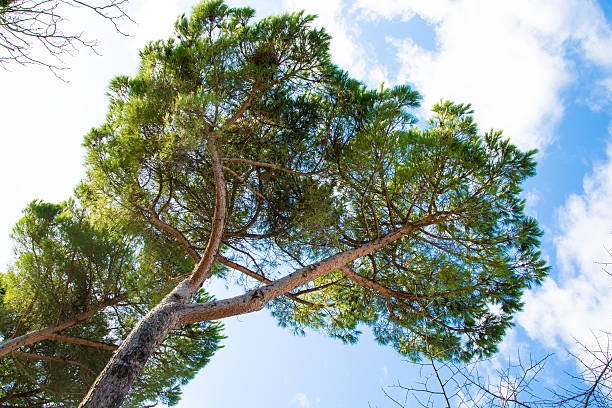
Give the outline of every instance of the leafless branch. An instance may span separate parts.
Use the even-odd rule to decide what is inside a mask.
[[[16,63],[22,65],[39,65],[47,68],[55,75],[61,79],[59,72],[66,69],[62,59],[66,56],[74,54],[81,48],[87,48],[95,52],[99,41],[86,38],[82,32],[76,32],[68,29],[68,20],[69,8],[87,8],[111,23],[116,31],[123,35],[127,35],[120,27],[121,21],[133,21],[124,10],[128,0],[0,0],[0,67],[7,69],[10,63]]]

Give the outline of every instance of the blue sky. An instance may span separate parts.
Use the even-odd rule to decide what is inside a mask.
[[[481,129],[503,129],[507,137],[524,149],[539,148],[537,175],[524,185],[529,211],[544,228],[543,251],[554,269],[543,286],[525,294],[525,310],[516,317],[517,325],[500,347],[500,360],[516,355],[517,348],[541,353],[555,352],[567,369],[566,350],[575,350],[574,338],[593,345],[593,333],[612,327],[612,280],[595,261],[610,261],[606,248],[612,250],[612,12],[612,3],[583,0],[526,1],[458,0],[354,0],[227,1],[232,6],[252,5],[260,16],[301,9],[320,16],[317,21],[334,36],[331,50],[334,61],[353,76],[374,87],[407,82],[423,95],[423,108],[417,113],[423,124],[433,103],[442,98],[472,103]],[[74,24],[100,40],[100,56],[84,51],[65,60],[72,69],[63,74],[68,83],[61,82],[42,69],[14,66],[0,73],[2,136],[0,140],[0,186],[4,193],[0,205],[0,265],[7,265],[11,258],[9,232],[24,206],[35,197],[57,202],[66,199],[82,175],[80,141],[89,128],[102,122],[106,109],[105,87],[114,75],[135,73],[139,50],[147,41],[168,37],[176,15],[188,11],[195,2],[185,0],[163,1],[131,1],[131,14],[138,24],[126,27],[133,37],[118,36],[108,25],[86,15],[73,15]],[[225,346],[186,388],[180,408],[228,406],[273,407],[341,407],[394,406],[384,396],[380,387],[398,382],[410,383],[419,373],[392,350],[373,343],[366,327],[358,345],[347,346],[314,332],[300,338],[279,327],[265,310],[256,314],[227,319]],[[218,297],[234,291],[215,281],[209,285]]]

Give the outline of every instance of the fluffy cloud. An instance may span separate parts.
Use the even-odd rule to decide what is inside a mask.
[[[472,103],[481,128],[500,128],[522,148],[545,148],[555,139],[556,127],[561,119],[568,101],[564,99],[563,92],[582,81],[580,69],[596,69],[599,78],[590,78],[587,101],[593,109],[612,100],[612,31],[596,2],[577,0],[558,0],[549,2],[469,0],[448,1],[444,0],[357,0],[353,7],[364,21],[386,20],[407,21],[416,15],[433,26],[436,37],[436,49],[426,49],[408,38],[387,38],[396,48],[401,68],[395,82],[410,82],[424,95],[423,107],[428,108],[442,98]],[[596,262],[612,261],[607,250],[612,250],[612,147],[609,147],[607,161],[594,167],[592,174],[584,178],[584,192],[570,196],[558,213],[555,243],[559,268],[543,287],[525,296],[526,309],[517,319],[531,337],[549,345],[574,346],[577,339],[589,347],[594,346],[597,330],[612,327],[612,280]],[[519,344],[514,336],[501,346],[502,353],[511,353]],[[527,197],[531,205],[535,203],[534,197]]]
[[[610,251],[612,247],[612,214],[610,203],[612,203],[612,143],[607,150],[608,158],[605,163],[595,166],[593,173],[584,178],[584,193],[580,195],[571,195],[559,212],[560,232],[555,241],[560,268],[557,280],[549,279],[541,289],[528,293],[525,299],[526,307],[523,313],[519,315],[518,321],[527,331],[530,336],[550,345],[557,345],[559,340],[571,346],[577,339],[587,345],[593,343],[598,330],[612,328],[612,279],[605,271],[601,262],[612,262]]]
[[[371,86],[410,82],[424,97],[421,119],[427,118],[430,107],[441,99],[472,103],[478,122],[485,131],[491,128],[501,129],[522,148],[546,148],[554,139],[555,127],[565,112],[562,93],[576,78],[571,57],[578,57],[591,63],[612,68],[612,34],[597,4],[580,0],[558,0],[554,2],[461,0],[457,1],[439,0],[359,0],[352,2],[337,0],[312,0],[305,11],[319,15],[315,24],[324,27],[332,35],[331,52],[334,62]],[[378,61],[368,34],[368,24],[377,21],[407,21],[416,15],[429,23],[435,31],[437,46],[432,52],[407,38],[386,38],[397,49],[398,75],[391,77],[387,68]],[[301,10],[305,4],[299,0],[284,0],[282,8],[287,11]],[[600,88],[605,91],[612,80],[603,79]],[[255,6],[266,12],[265,2],[256,2]]]
[[[312,408],[313,406],[308,398],[304,393],[298,392],[294,395],[293,404],[294,405],[300,408]]]
[[[395,19],[408,20],[416,14],[434,26],[438,48],[434,51],[427,50],[407,38],[387,38],[397,49],[397,56],[401,64],[400,72],[396,82],[412,82],[424,96],[424,105],[427,109],[441,98],[472,103],[482,129],[501,128],[522,148],[545,148],[554,138],[555,126],[564,114],[562,91],[573,80],[572,65],[568,57],[576,54],[592,63],[609,66],[612,61],[612,43],[609,29],[599,8],[591,2],[564,0],[552,2],[463,0],[452,2],[445,0],[423,1],[358,0],[354,5],[364,19]]]
[[[346,2],[339,0],[310,0],[305,12],[317,14],[315,25],[324,28],[332,37],[330,48],[333,62],[343,68],[348,70],[352,76],[373,85],[377,85],[388,80],[388,76],[384,67],[378,62],[373,54],[367,51],[369,42],[363,36],[363,32],[361,28],[362,21],[354,16]],[[304,2],[299,0],[284,0],[283,4],[285,9],[291,11],[304,9]]]

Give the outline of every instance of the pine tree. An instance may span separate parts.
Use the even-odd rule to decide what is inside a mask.
[[[71,407],[78,405],[114,352],[138,320],[168,289],[168,282],[189,270],[169,252],[162,253],[150,236],[143,243],[143,235],[137,236],[125,230],[118,231],[106,226],[94,225],[88,220],[87,213],[72,201],[58,205],[34,201],[26,209],[13,231],[17,261],[7,273],[0,276],[0,339],[6,339],[0,345],[0,355],[7,356],[0,361],[0,405],[14,407],[48,406]],[[180,387],[204,366],[217,348],[221,337],[218,322],[182,326],[173,331],[152,358],[124,407],[139,407],[142,403],[159,401],[171,405],[179,401]],[[150,261],[161,257],[167,260],[161,268]],[[212,300],[203,291],[199,296],[200,301]]]
[[[104,368],[81,407],[119,407],[148,362],[170,333],[186,324],[208,322],[269,307],[280,323],[299,332],[309,326],[349,343],[357,340],[361,326],[372,326],[376,339],[414,360],[426,355],[440,359],[463,360],[492,354],[521,304],[522,290],[542,281],[548,269],[540,258],[537,221],[525,216],[520,184],[535,172],[534,151],[521,152],[497,131],[479,133],[469,105],[442,102],[433,107],[433,119],[422,129],[416,128],[412,110],[419,105],[419,94],[406,85],[371,90],[330,63],[328,34],[312,27],[313,16],[297,13],[254,21],[254,9],[228,7],[218,0],[197,5],[190,16],[179,17],[174,38],[149,44],[141,53],[140,71],[133,77],[115,77],[110,86],[110,105],[106,121],[85,138],[87,175],[78,190],[83,204],[97,220],[112,220],[154,237],[164,250],[182,254],[183,263],[190,262],[190,271],[139,321]],[[240,274],[248,291],[234,298],[204,302],[197,300],[202,284],[213,275],[229,280],[234,276],[226,270]]]

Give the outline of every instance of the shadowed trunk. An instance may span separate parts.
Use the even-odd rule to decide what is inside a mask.
[[[185,281],[180,284],[169,294],[137,324],[115,353],[97,379],[79,407],[92,407],[107,408],[120,407],[134,382],[141,373],[147,361],[155,350],[159,347],[176,325],[184,307],[184,302],[189,301],[192,296],[184,296],[192,291],[186,290],[187,282]]]

